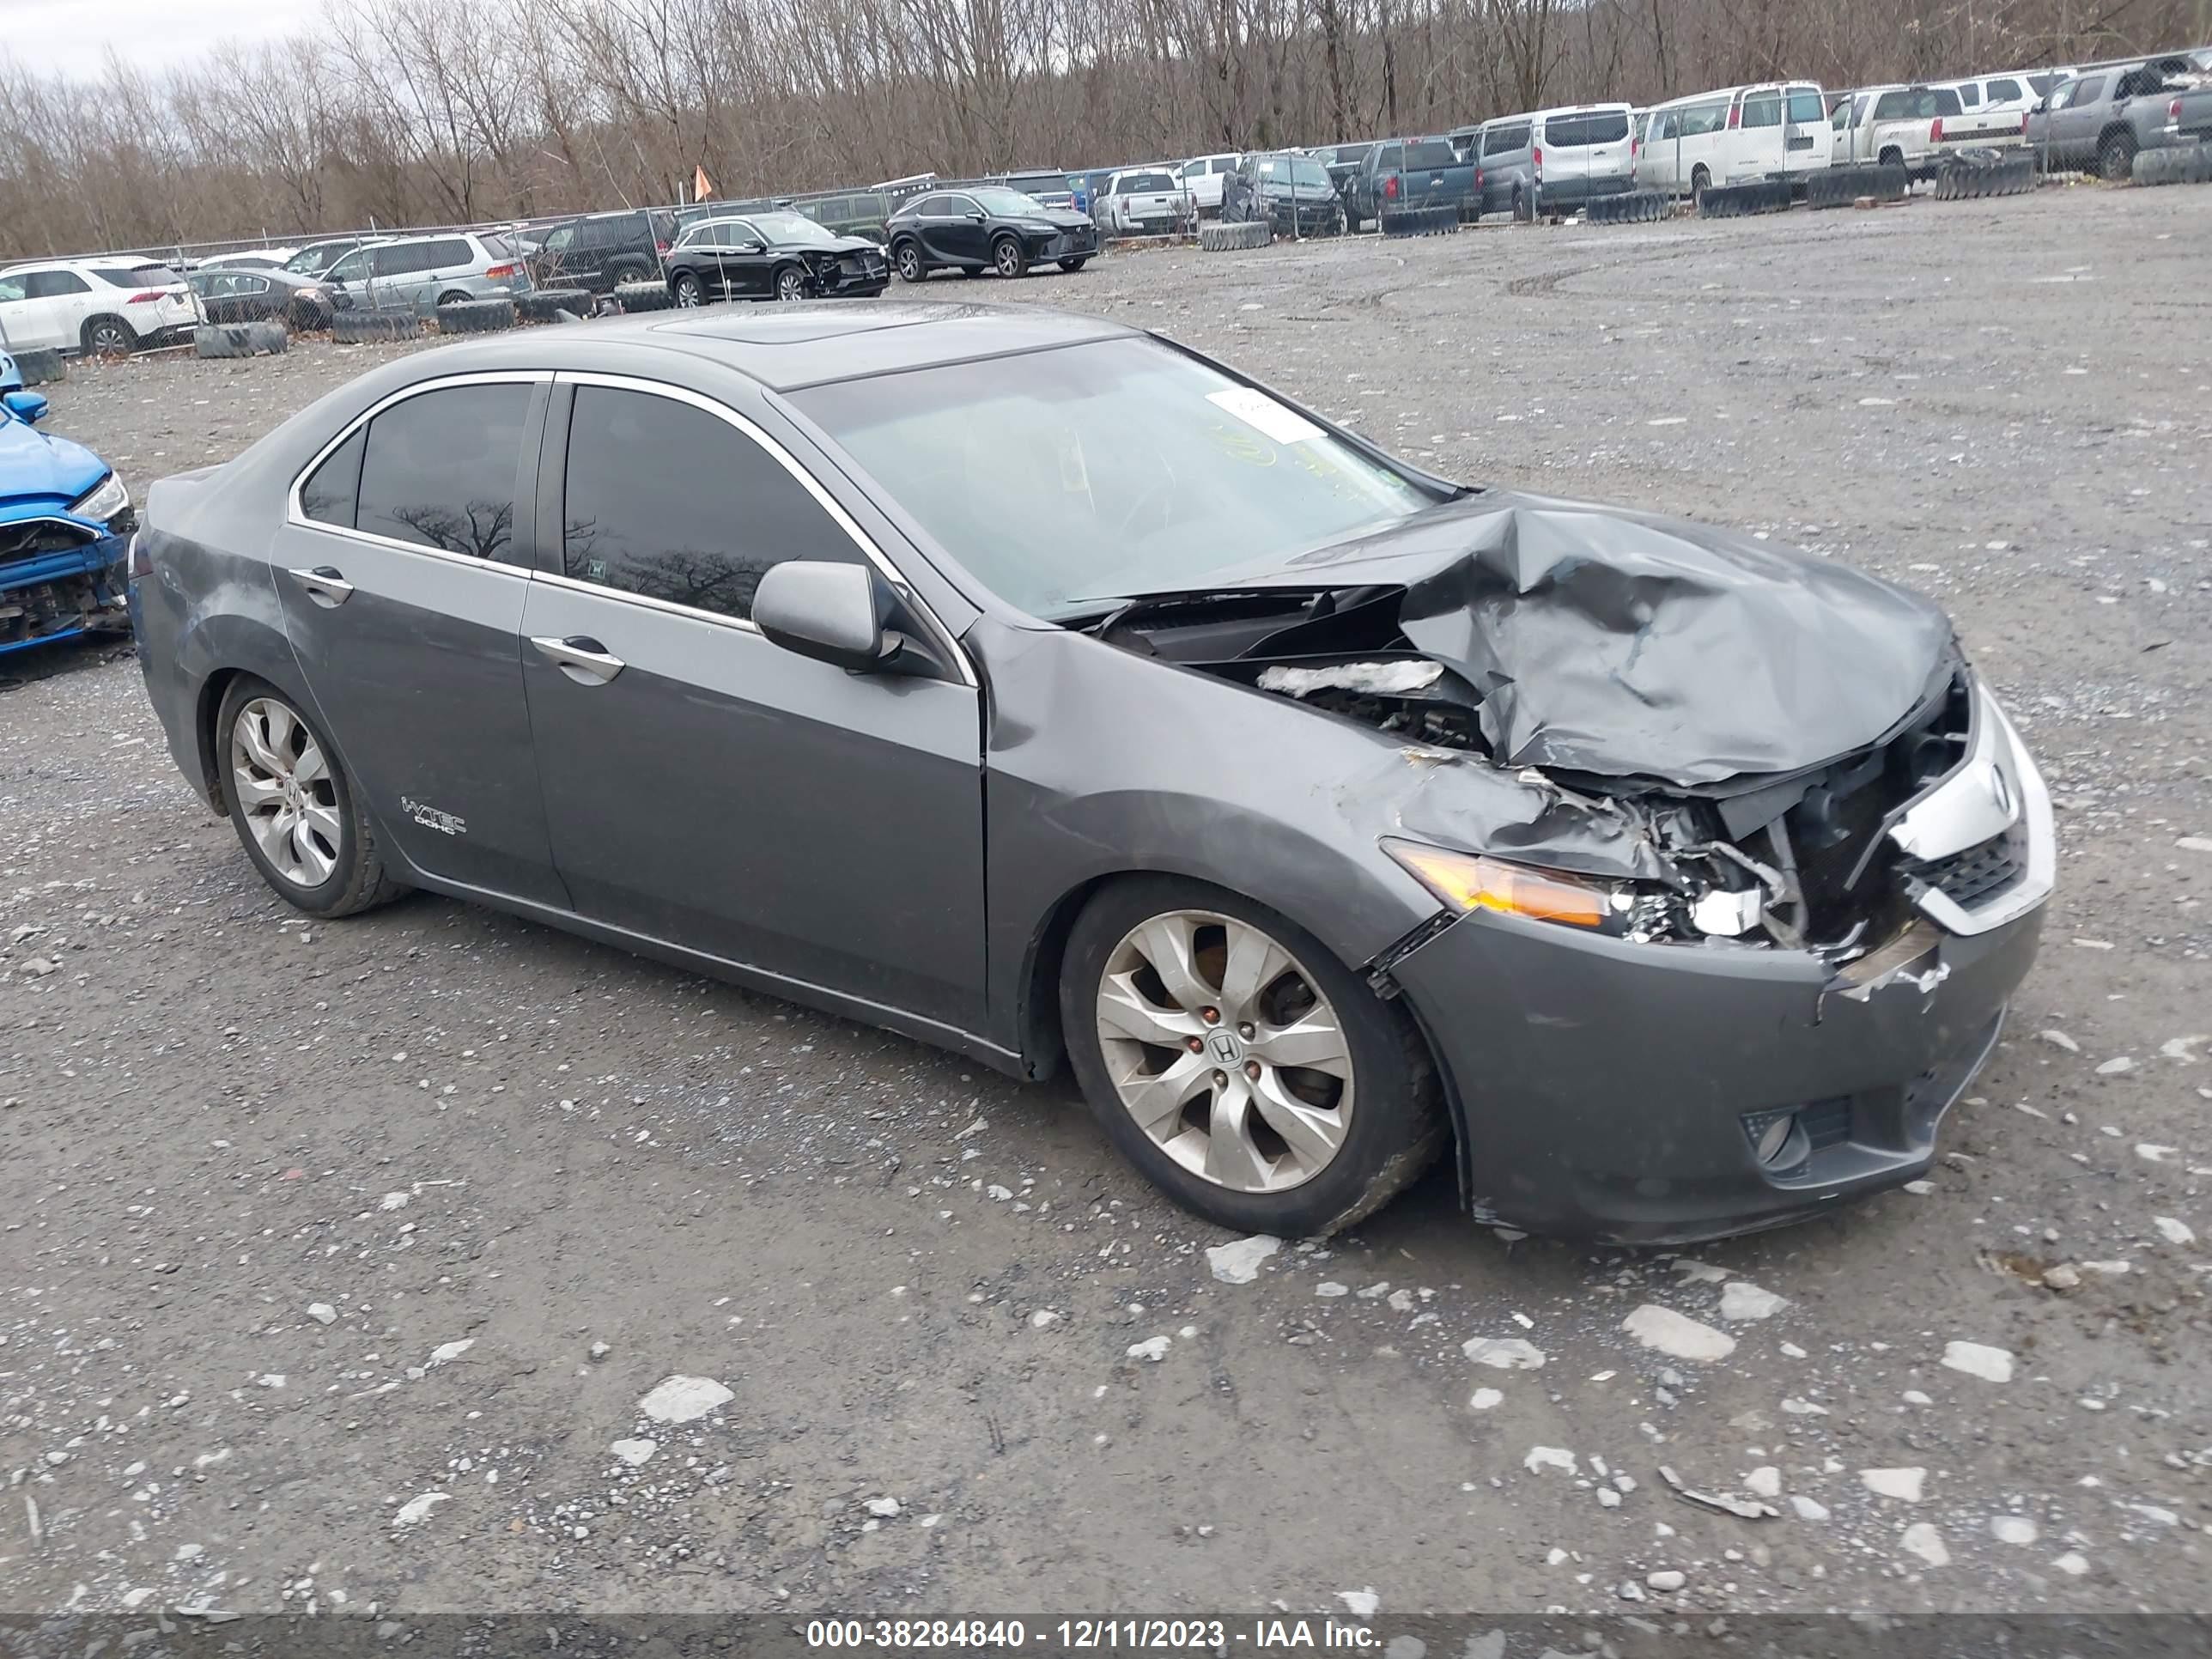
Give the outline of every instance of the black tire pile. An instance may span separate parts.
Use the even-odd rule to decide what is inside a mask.
[[[1244,251],[1268,246],[1272,239],[1271,227],[1262,221],[1236,222],[1210,222],[1200,225],[1199,234],[1199,246],[1201,251]]]
[[[519,320],[529,323],[556,323],[563,320],[561,313],[566,312],[571,319],[581,319],[593,314],[594,301],[588,290],[572,288],[550,288],[527,291],[517,296],[514,301]]]
[[[2032,192],[2037,186],[2034,156],[2025,149],[2009,154],[1988,149],[1962,151],[1948,158],[1936,177],[1933,194],[1936,200],[1979,199]]]
[[[1592,198],[1584,204],[1583,217],[1588,223],[1643,223],[1658,222],[1670,216],[1668,198],[1661,191],[1641,190]]]
[[[664,284],[649,281],[620,283],[613,289],[612,298],[618,309],[625,314],[667,309],[673,307],[673,297]]]
[[[2158,149],[2139,152],[2133,161],[2131,179],[2137,185],[2156,185],[2188,183],[2212,183],[2212,143],[2200,143],[2191,146]]]
[[[1456,204],[1384,209],[1380,216],[1380,233],[1385,238],[1455,234],[1459,225],[1459,212]]]
[[[203,359],[246,358],[263,354],[276,355],[287,351],[290,336],[283,321],[265,321],[205,325],[194,330],[195,355]]]
[[[1837,167],[1812,172],[1806,176],[1806,200],[1809,209],[1820,210],[1850,207],[1858,200],[1897,201],[1905,198],[1911,180],[1905,167],[1893,164]]]
[[[516,318],[516,306],[511,299],[497,298],[447,302],[435,307],[436,326],[441,335],[501,331],[514,327]]]
[[[334,342],[341,343],[378,343],[414,338],[421,333],[420,321],[411,310],[381,309],[338,311],[333,316],[331,331]]]
[[[1787,210],[1792,200],[1792,187],[1787,179],[1754,181],[1731,186],[1707,186],[1699,200],[1699,216],[1707,218],[1734,217]]]
[[[47,349],[15,350],[12,355],[26,389],[63,380],[66,373],[64,359],[60,350]]]

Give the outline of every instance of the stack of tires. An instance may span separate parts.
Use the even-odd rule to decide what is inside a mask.
[[[553,323],[590,317],[596,307],[593,297],[586,289],[549,288],[526,291],[515,297],[514,305],[519,320],[530,323]]]
[[[1903,200],[1911,182],[1907,170],[1899,164],[1838,166],[1813,172],[1806,177],[1806,197],[1808,207],[1817,210],[1848,207],[1863,199],[1893,201]]]
[[[666,285],[649,280],[617,283],[612,292],[612,298],[618,309],[625,314],[672,308],[674,300]]]
[[[1269,246],[1272,239],[1271,227],[1262,220],[1240,222],[1212,222],[1202,224],[1199,230],[1199,246],[1201,251],[1235,251],[1255,249]]]
[[[415,338],[422,332],[420,321],[411,309],[340,310],[333,314],[331,331],[333,341],[341,343],[380,343]]]
[[[508,297],[450,301],[434,307],[437,330],[442,335],[501,331],[513,328],[516,320],[516,303]]]
[[[1761,179],[1729,186],[1707,186],[1699,199],[1699,216],[1707,218],[1732,217],[1786,210],[1792,201],[1792,186],[1788,179]]]
[[[1460,223],[1458,206],[1455,204],[1406,208],[1384,208],[1380,216],[1380,233],[1386,237],[1447,234],[1455,232]]]
[[[282,320],[263,320],[252,322],[201,325],[194,330],[195,355],[203,359],[244,358],[263,354],[280,355],[289,349],[289,333]]]
[[[1619,194],[1593,198],[1585,204],[1583,214],[1587,223],[1638,223],[1654,222],[1668,217],[1670,210],[1668,198],[1662,191],[1638,190]]]
[[[2036,188],[2035,157],[2025,149],[2008,153],[1985,149],[1961,151],[1949,156],[1935,180],[1934,198],[1940,200],[1978,199],[2031,192]]]
[[[2212,143],[2201,143],[2185,147],[2156,149],[2138,153],[2132,162],[2132,182],[2142,186],[2188,183],[2212,183]]]

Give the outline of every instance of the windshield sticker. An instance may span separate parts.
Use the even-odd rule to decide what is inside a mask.
[[[1208,401],[1279,444],[1285,445],[1320,439],[1325,435],[1323,430],[1292,410],[1254,388],[1238,386],[1208,393]]]

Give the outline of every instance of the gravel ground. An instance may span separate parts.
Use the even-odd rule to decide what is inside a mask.
[[[313,927],[283,908],[173,774],[127,651],[88,647],[10,661],[0,738],[0,1610],[492,1611],[1257,1611],[1611,1609],[2185,1609],[2206,1606],[2212,1402],[2206,1382],[2212,951],[2212,219],[2204,191],[2074,189],[2013,200],[1661,227],[1493,229],[1427,240],[1112,256],[1083,274],[932,291],[1098,309],[1215,350],[1442,471],[1716,518],[1860,563],[1940,598],[2027,732],[2059,797],[2063,865],[2042,958],[1928,1182],[1801,1228],[1678,1255],[1580,1250],[1475,1229],[1441,1176],[1327,1247],[1287,1243],[1239,1272],[1228,1240],[1166,1206],[1109,1153],[1067,1088],[1022,1087],[920,1047],[441,898]],[[283,359],[88,367],[52,391],[54,428],[100,447],[137,483],[223,456],[372,361],[373,349],[304,343]],[[1623,1325],[1645,1304],[1687,1316],[1722,1358],[1645,1347]],[[1763,1498],[1771,1519],[1712,1513],[1669,1493],[1661,1464],[1698,1489]]]

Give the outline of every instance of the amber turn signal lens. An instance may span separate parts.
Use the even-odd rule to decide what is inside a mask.
[[[1448,850],[1394,839],[1385,839],[1382,848],[1445,903],[1462,911],[1483,909],[1590,928],[1602,928],[1609,921],[1608,890],[1601,884],[1487,857]]]

